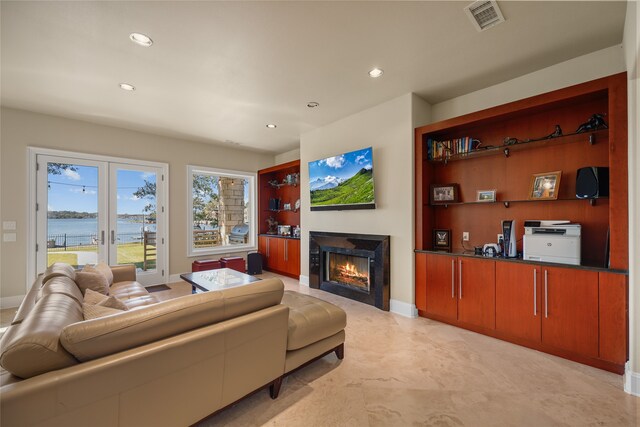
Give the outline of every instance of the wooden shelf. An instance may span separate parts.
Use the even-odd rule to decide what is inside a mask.
[[[593,206],[597,204],[597,199],[590,199],[568,198],[558,198],[560,199],[542,200],[501,200],[493,202],[481,202],[477,201],[434,204],[427,203],[423,206],[428,207],[443,207],[447,208],[450,206],[475,205],[491,205],[502,204],[506,207],[513,203],[536,203],[545,202],[568,201],[584,201],[589,202],[589,204]],[[606,200],[609,198],[601,198]]]
[[[481,157],[503,155],[509,157],[510,153],[522,150],[547,147],[563,144],[578,143],[587,143],[591,145],[608,138],[608,129],[601,129],[595,131],[570,134],[554,138],[529,141],[521,141],[513,144],[494,146],[490,145],[483,149],[480,149],[465,153],[460,153],[453,155],[440,157],[436,159],[428,159],[432,163],[441,163],[446,164],[449,162],[464,160]]]

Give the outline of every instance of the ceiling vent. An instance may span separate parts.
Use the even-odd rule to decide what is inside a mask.
[[[505,19],[498,6],[496,1],[492,0],[488,1],[480,0],[471,4],[464,8],[465,12],[468,16],[477,31],[483,31],[505,21]]]

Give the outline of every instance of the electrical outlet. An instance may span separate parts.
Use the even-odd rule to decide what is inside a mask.
[[[463,241],[469,241],[469,232],[463,232]]]
[[[499,242],[503,241],[503,234],[497,234],[497,243],[501,243]]]

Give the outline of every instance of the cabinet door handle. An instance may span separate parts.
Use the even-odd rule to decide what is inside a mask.
[[[111,230],[111,244],[115,244],[115,230]]]
[[[266,241],[266,245],[267,259],[270,255],[270,239],[267,239]]]
[[[544,280],[545,304],[545,318],[548,318],[548,270],[545,269]]]
[[[461,301],[462,297],[462,262],[463,261],[459,260],[459,298]]]
[[[537,270],[538,269],[534,268],[533,273],[533,312],[534,316],[537,316]]]
[[[285,240],[285,258],[284,256],[285,261],[288,261],[288,240]]]
[[[455,260],[452,259],[451,264],[451,293],[452,299],[455,299]]]

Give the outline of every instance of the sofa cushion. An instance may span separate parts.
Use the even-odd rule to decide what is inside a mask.
[[[346,327],[346,315],[345,311],[335,305],[311,296],[292,291],[285,291],[282,300],[282,304],[286,305],[290,308],[289,316],[287,350],[296,350],[321,340],[337,333]]]
[[[86,361],[132,348],[201,327],[279,304],[282,298],[284,284],[278,279],[268,279],[229,289],[189,295],[162,302],[121,314],[72,324],[65,327],[60,337],[62,345],[77,358],[82,361]]]
[[[4,369],[21,378],[29,378],[50,371],[67,367],[78,363],[76,359],[64,349],[59,340],[61,332],[65,326],[83,321],[83,316],[81,306],[75,299],[65,294],[55,293],[43,296],[35,305],[21,323],[11,326],[0,339],[0,364]]]
[[[155,304],[159,302],[154,295],[148,294],[150,295],[146,295],[134,298],[126,299],[121,301],[127,306],[129,310]]]
[[[115,296],[121,300],[125,300],[133,298],[137,298],[143,296],[149,295],[149,293],[144,286],[137,282],[133,281],[126,281],[117,283],[110,287],[110,294]]]
[[[62,276],[70,278],[71,280],[75,280],[75,269],[70,265],[65,263],[57,262],[48,267],[43,274],[42,283],[46,283],[50,279],[54,277]]]
[[[113,283],[113,274],[110,267],[106,263],[101,262],[97,264],[87,264],[84,266],[82,271],[86,272],[99,273],[103,275],[107,280],[110,287]]]
[[[82,294],[72,279],[64,276],[57,276],[48,280],[39,290],[36,298],[36,302],[47,295],[54,294],[64,294],[75,300],[78,304],[82,304],[83,300]]]
[[[82,304],[83,314],[85,320],[89,320],[93,319],[107,316],[115,314],[119,314],[124,312],[124,310],[92,304]]]
[[[35,305],[38,294],[42,285],[43,274],[39,275],[20,305],[11,323],[13,325],[21,323],[28,313],[32,310]]]
[[[76,277],[75,281],[78,287],[84,296],[84,294],[86,289],[90,289],[97,292],[105,295],[109,295],[109,284],[107,279],[102,273],[80,271],[76,273]]]

